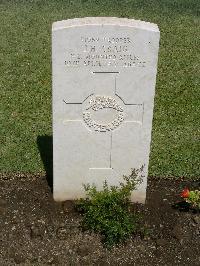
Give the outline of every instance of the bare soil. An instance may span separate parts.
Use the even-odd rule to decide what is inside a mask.
[[[53,201],[51,190],[48,185],[46,178],[40,174],[36,175],[0,175],[0,265],[98,265],[129,265],[146,266],[150,265],[154,266],[159,265],[182,265],[200,266],[200,216],[199,212],[190,209],[185,205],[181,201],[179,194],[186,185],[191,189],[200,188],[200,179],[195,181],[188,181],[181,178],[177,179],[149,178],[147,194],[147,202],[145,205],[139,204],[134,204],[133,211],[140,213],[143,217],[141,221],[141,226],[147,227],[147,233],[143,235],[139,234],[133,236],[125,243],[108,250],[102,244],[100,236],[90,232],[83,232],[80,227],[82,216],[75,211],[73,202],[69,202],[57,203]]]

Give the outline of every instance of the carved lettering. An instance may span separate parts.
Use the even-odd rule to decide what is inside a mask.
[[[81,36],[80,39],[81,47],[78,51],[74,51],[66,55],[64,63],[66,67],[127,67],[145,67],[146,63],[143,59],[134,54],[134,42],[129,36],[121,37],[122,36],[116,37],[112,37],[106,36],[102,37],[96,36]]]

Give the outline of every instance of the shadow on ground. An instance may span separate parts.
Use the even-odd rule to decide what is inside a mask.
[[[53,138],[54,137],[45,135],[46,136],[38,136],[37,139],[37,143],[41,158],[46,172],[46,176],[48,184],[51,189],[52,192],[53,188]]]

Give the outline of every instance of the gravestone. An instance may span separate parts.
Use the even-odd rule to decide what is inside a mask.
[[[59,201],[79,198],[84,196],[83,184],[95,184],[98,188],[102,187],[103,182],[106,178],[109,185],[118,185],[124,175],[129,175],[132,168],[138,169],[143,166],[144,181],[132,195],[132,201],[144,202],[146,195],[147,178],[151,136],[157,64],[157,59],[159,44],[159,31],[157,25],[132,19],[110,18],[90,18],[72,19],[53,23],[52,38],[53,84],[53,154],[54,200]]]

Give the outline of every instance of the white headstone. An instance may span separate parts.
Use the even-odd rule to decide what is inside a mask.
[[[53,73],[53,155],[54,199],[58,201],[78,198],[84,196],[83,184],[94,184],[100,188],[106,178],[109,185],[117,185],[124,175],[129,175],[132,168],[138,169],[144,164],[144,180],[140,187],[132,195],[132,201],[144,202],[146,195],[147,178],[151,136],[158,52],[159,44],[159,30],[157,25],[132,19],[110,18],[101,18],[85,18],[60,21],[53,23],[52,41]]]

